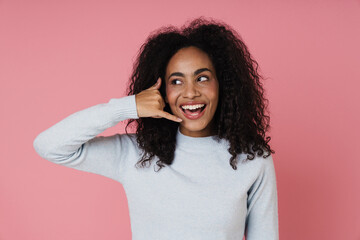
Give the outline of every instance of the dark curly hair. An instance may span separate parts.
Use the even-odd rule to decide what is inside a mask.
[[[261,81],[262,77],[258,72],[258,64],[251,56],[247,47],[236,32],[225,23],[211,19],[209,20],[201,17],[184,24],[180,29],[173,26],[166,26],[152,32],[140,49],[136,60],[133,66],[133,70],[127,90],[127,95],[134,95],[154,85],[159,77],[165,80],[166,67],[171,57],[182,48],[192,46],[196,47],[207,53],[214,66],[219,84],[219,99],[214,118],[217,136],[221,139],[225,139],[229,141],[228,151],[232,156],[229,161],[232,168],[236,170],[236,155],[242,153],[248,154],[246,160],[253,160],[256,154],[265,158],[274,152],[268,144],[271,138],[265,135],[269,128],[270,117],[266,114],[268,101],[264,96],[264,91]],[[150,118],[129,119],[125,129],[127,135],[127,128],[133,121],[137,123],[136,132],[137,142],[143,152],[142,158],[136,163],[143,167],[156,155],[159,160],[155,163],[160,169],[166,165],[172,164],[176,145],[176,134],[179,123],[163,118]],[[165,93],[165,84],[162,84],[159,90],[164,99]],[[167,102],[164,111],[172,113]]]

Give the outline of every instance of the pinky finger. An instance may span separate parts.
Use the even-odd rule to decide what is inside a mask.
[[[182,119],[175,116],[169,113],[164,111],[160,111],[158,115],[167,119],[177,122],[182,122]]]

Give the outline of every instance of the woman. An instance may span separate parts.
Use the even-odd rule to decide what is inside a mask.
[[[179,29],[172,27],[163,28],[152,34],[141,48],[135,64],[128,91],[128,96],[110,99],[108,103],[99,104],[72,114],[38,135],[34,141],[34,147],[38,154],[49,161],[76,169],[109,177],[123,184],[128,201],[133,239],[242,239],[244,235],[251,240],[278,239],[278,212],[276,178],[269,140],[265,135],[269,127],[269,116],[265,115],[266,101],[256,63],[236,32],[224,23],[198,18]],[[129,120],[127,127],[136,121],[136,133],[117,134],[105,137],[98,134],[124,120]]]

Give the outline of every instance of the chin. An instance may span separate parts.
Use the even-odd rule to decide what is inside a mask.
[[[182,127],[188,131],[195,132],[202,131],[206,128],[206,124],[204,127],[204,124],[198,123],[184,123],[186,124],[181,124]]]

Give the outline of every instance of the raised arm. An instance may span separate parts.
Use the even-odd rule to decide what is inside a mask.
[[[278,213],[278,203],[277,190],[276,177],[272,154],[270,156],[260,161],[263,161],[263,166],[259,175],[249,191],[248,196],[248,212],[246,220],[246,225],[245,234],[246,240],[279,240]]]
[[[104,103],[93,106],[72,114],[39,134],[34,140],[33,145],[36,152],[43,158],[55,163],[80,170],[99,174],[121,182],[126,170],[127,162],[139,157],[135,144],[135,140],[130,138],[125,134],[121,135],[117,134],[107,137],[101,136],[95,137],[99,134],[123,120],[130,119],[136,119],[143,117],[166,118],[173,121],[182,121],[175,116],[167,112],[163,111],[165,104],[159,90],[161,83],[160,77],[157,82],[152,86],[135,95],[126,96],[121,98],[112,98],[108,103]]]
[[[128,155],[129,147],[124,145],[129,143],[129,139],[124,136],[118,134],[108,137],[96,136],[111,127],[122,121],[130,118],[134,119],[138,119],[136,104],[135,95],[118,98],[113,98],[107,103],[102,103],[74,113],[37,135],[33,142],[33,146],[36,152],[43,158],[55,163],[80,170],[98,174],[118,180],[119,176],[123,176],[120,172],[123,168],[118,165],[123,164],[120,155]]]

